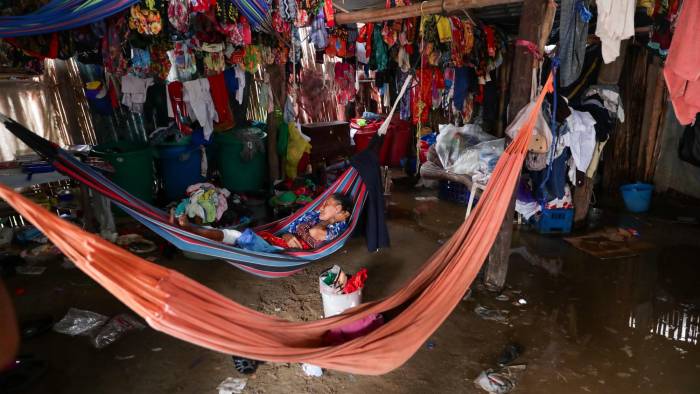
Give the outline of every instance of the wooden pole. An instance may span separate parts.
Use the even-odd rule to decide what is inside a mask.
[[[509,207],[502,219],[501,229],[489,253],[488,262],[485,272],[484,283],[488,290],[498,292],[503,289],[508,271],[508,264],[512,237],[515,202],[514,194]],[[546,0],[525,0],[522,9],[519,26],[518,38],[538,43],[541,39],[546,40],[551,32],[552,22],[555,13],[547,9],[555,6],[553,2]],[[532,55],[515,46],[511,76],[509,120],[511,122],[516,113],[530,101],[533,66]],[[551,19],[545,20],[545,14]]]
[[[663,120],[664,94],[665,81],[663,76],[661,67],[655,68],[658,74],[654,88],[652,107],[649,124],[648,137],[646,146],[645,159],[644,163],[645,167],[643,170],[641,179],[647,182],[652,182],[656,162],[654,156],[658,143],[660,128]],[[660,60],[655,57],[654,60],[655,65],[659,64]]]
[[[471,8],[479,8],[497,5],[517,3],[522,2],[522,0],[433,0],[402,7],[363,10],[344,13],[339,13],[335,15],[336,24],[366,23],[377,22],[381,22],[389,20],[401,19],[419,16],[453,12]]]

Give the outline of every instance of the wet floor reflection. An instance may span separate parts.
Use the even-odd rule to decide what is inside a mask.
[[[635,329],[646,330],[652,334],[659,335],[671,340],[685,342],[694,345],[698,345],[698,338],[700,331],[700,313],[682,307],[681,309],[675,309],[667,312],[663,312],[656,316],[652,322],[646,323],[640,322],[636,312],[630,312],[629,318],[628,327]]]

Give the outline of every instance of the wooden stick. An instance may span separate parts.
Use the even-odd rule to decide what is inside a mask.
[[[645,181],[649,182],[653,181],[653,177],[656,163],[654,157],[655,152],[657,147],[661,130],[661,125],[663,122],[664,92],[665,82],[660,68],[658,68],[659,74],[655,85],[652,108],[651,117],[649,124],[648,139],[646,147],[644,177]]]
[[[336,14],[335,19],[336,23],[340,24],[363,23],[380,22],[389,20],[402,19],[424,15],[429,15],[441,13],[447,13],[470,8],[479,8],[497,5],[517,3],[523,2],[520,0],[432,0],[401,7],[374,9],[370,9]]]

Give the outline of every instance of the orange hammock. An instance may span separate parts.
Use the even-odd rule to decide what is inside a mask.
[[[476,209],[448,241],[422,266],[417,275],[394,294],[381,300],[365,303],[337,316],[311,322],[290,322],[249,309],[176,272],[143,259],[63,220],[5,186],[0,186],[0,196],[37,227],[68,257],[83,271],[147,321],[150,326],[180,339],[220,352],[273,362],[308,362],[327,368],[358,374],[377,375],[389,372],[405,363],[442,323],[460,301],[476,276],[496,237],[518,179],[537,115],[546,92],[551,91],[552,83],[550,75],[526,124],[500,159]],[[324,333],[375,313],[382,313],[399,308],[400,312],[385,324],[366,335],[336,346],[324,346],[321,339]]]

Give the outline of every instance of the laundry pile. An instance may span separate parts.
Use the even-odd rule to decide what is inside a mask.
[[[176,208],[175,215],[180,216],[186,214],[190,219],[201,218],[203,224],[213,223],[221,219],[221,218],[228,208],[227,198],[230,196],[230,192],[224,188],[218,188],[209,183],[198,183],[188,187],[186,193],[188,197],[183,199]]]
[[[604,147],[614,131],[617,121],[624,122],[625,115],[617,85],[590,85],[578,99],[570,101],[560,94],[548,96],[535,128],[525,163],[527,171],[517,192],[516,211],[527,220],[537,216],[543,209],[573,209],[573,188],[581,186],[588,179],[592,179],[596,173]],[[513,127],[523,115],[519,114],[505,133],[513,133],[518,127]]]
[[[367,269],[363,268],[354,275],[348,275],[338,266],[336,265],[321,275],[322,282],[327,286],[331,288],[335,294],[351,294],[364,287],[364,284],[367,279]],[[323,289],[327,291],[327,287]]]

